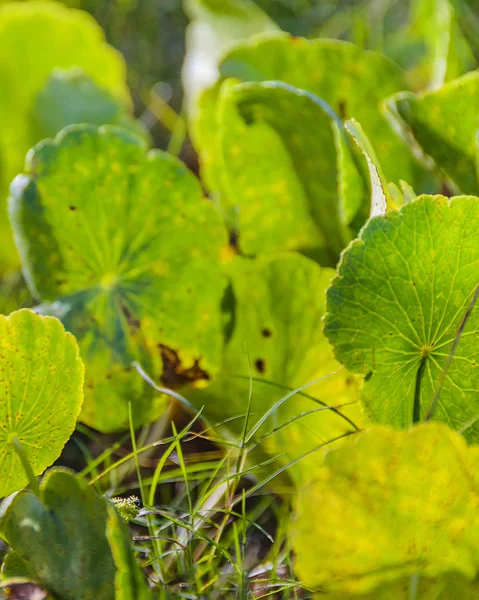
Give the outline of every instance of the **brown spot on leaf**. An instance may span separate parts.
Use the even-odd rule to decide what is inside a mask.
[[[263,328],[261,332],[262,336],[265,338],[269,338],[272,336],[272,332],[271,330],[267,328]]]
[[[120,300],[119,305],[121,310],[127,321],[132,334],[136,333],[140,327],[141,323],[139,319],[135,318],[131,312],[126,304]]]
[[[255,362],[255,366],[257,370],[260,374],[264,374],[265,372],[266,367],[265,362],[263,359],[257,359]]]
[[[162,380],[165,386],[173,389],[177,389],[185,385],[201,380],[210,380],[209,374],[199,367],[199,359],[195,359],[193,366],[186,368],[183,367],[177,352],[173,349],[163,344],[158,344],[163,364],[163,369]]]

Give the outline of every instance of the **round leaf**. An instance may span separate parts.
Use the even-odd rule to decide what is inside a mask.
[[[281,33],[258,36],[249,41],[237,44],[223,59],[220,69],[223,77],[235,77],[242,81],[260,82],[278,80],[313,93],[327,103],[343,119],[355,118],[360,122],[381,161],[387,180],[395,182],[403,179],[412,183],[414,179],[414,168],[413,161],[404,144],[394,133],[381,112],[380,103],[389,95],[407,89],[403,72],[388,59],[378,54],[364,51],[352,44],[336,40],[319,39],[310,40]]]
[[[476,144],[477,130],[477,116],[479,109],[479,72],[469,73],[434,90],[419,94],[405,93],[394,96],[388,102],[394,113],[399,115],[424,152],[433,158],[437,164],[460,191],[470,194],[479,194],[479,180],[476,168],[477,154]]]
[[[83,365],[79,357],[78,346],[73,336],[65,331],[58,319],[38,315],[26,309],[12,313],[9,317],[0,316],[0,498],[24,487],[28,482],[18,456],[10,443],[15,437],[22,445],[35,474],[39,475],[58,458],[64,445],[73,432],[83,399]]]
[[[40,138],[36,129],[32,128],[31,113],[37,96],[54,68],[80,67],[99,85],[104,88],[123,104],[131,103],[126,81],[126,70],[124,60],[118,52],[106,43],[103,32],[93,18],[85,12],[71,9],[58,2],[41,1],[37,2],[11,2],[0,8],[0,74],[2,82],[2,92],[0,96],[0,115],[2,122],[0,133],[0,206],[4,207],[10,182],[22,169],[25,154]],[[3,207],[0,211],[0,229],[3,242],[0,249],[0,268],[8,267],[18,261],[11,237],[7,216]],[[32,51],[24,51],[28,46]]]
[[[280,28],[251,0],[185,0],[184,8],[190,20],[186,33],[186,56],[183,64],[182,77],[183,86],[189,111],[194,113],[198,96],[202,90],[215,82],[219,75],[218,64],[224,51],[234,41],[247,38],[255,34],[267,31],[275,31]]]
[[[2,522],[2,529],[10,545],[18,556],[26,563],[36,582],[40,584],[55,597],[64,600],[115,600],[115,564],[106,534],[108,501],[98,496],[92,487],[69,471],[57,468],[50,471],[42,481],[39,498],[26,490],[13,499]]]
[[[478,283],[479,247],[477,233],[479,226],[479,199],[474,197],[458,197],[450,200],[441,196],[423,196],[407,204],[399,211],[371,219],[358,238],[343,254],[336,278],[327,294],[327,314],[325,320],[325,333],[333,345],[337,359],[353,372],[367,376],[361,392],[366,414],[371,420],[402,427],[425,417],[431,406],[451,350]],[[475,440],[479,431],[479,423],[475,422],[479,414],[479,357],[479,307],[475,307],[467,321],[446,376],[435,413],[435,418],[447,422],[454,428],[467,427],[466,436]]]
[[[479,519],[477,509],[479,501],[479,450],[477,446],[468,448],[463,438],[442,424],[420,424],[405,433],[382,427],[374,427],[354,437],[354,442],[329,452],[322,467],[313,481],[299,490],[296,511],[291,533],[298,575],[305,584],[323,590],[317,598],[387,600],[407,600],[411,599],[411,575],[418,577],[420,593],[415,597],[430,600],[458,598],[471,600],[477,596],[479,565]],[[314,538],[314,552],[310,545]]]
[[[355,425],[361,426],[361,417],[358,405],[358,390],[355,378],[340,368],[322,331],[321,320],[324,313],[324,294],[334,273],[332,269],[322,268],[310,259],[292,253],[253,260],[237,257],[226,267],[231,280],[232,319],[235,327],[225,349],[221,372],[206,389],[184,394],[199,407],[204,405],[205,415],[215,422],[228,421],[227,426],[237,437],[241,435],[248,406],[250,375],[254,378],[248,431],[262,418],[267,418],[254,437],[254,441],[261,441],[260,450],[270,458],[281,456],[271,467],[276,470],[289,461],[297,459],[336,438],[356,430]],[[309,459],[302,460],[289,471],[294,479],[301,481],[309,477],[311,468],[317,463],[317,455],[313,454]],[[324,378],[275,407],[276,403],[293,390],[322,377]],[[327,406],[340,406],[336,411]]]
[[[340,251],[353,236],[341,219],[338,186],[338,156],[335,144],[342,144],[342,155],[346,154],[347,170],[361,196],[358,209],[366,198],[364,181],[355,165],[341,121],[329,106],[315,95],[280,82],[234,84],[232,80],[227,80],[221,88],[218,103],[217,152],[209,155],[211,169],[220,170],[225,193],[225,208],[237,213],[237,227],[239,234],[239,247],[247,255],[285,250],[300,250],[318,259],[320,263],[329,266],[335,265]]]
[[[222,345],[220,305],[225,283],[220,264],[221,250],[227,243],[225,231],[215,207],[203,197],[200,183],[179,160],[159,151],[147,153],[143,141],[123,130],[111,127],[78,126],[66,130],[55,139],[42,143],[30,153],[26,168],[28,174],[18,177],[12,185],[11,218],[27,281],[35,296],[52,304],[42,306],[41,311],[60,316],[67,328],[77,336],[87,369],[83,421],[102,431],[111,431],[128,426],[128,401],[132,402],[135,421],[139,424],[156,418],[164,408],[166,400],[145,383],[130,365],[137,359],[153,378],[173,388],[197,381],[205,383],[219,367]]]

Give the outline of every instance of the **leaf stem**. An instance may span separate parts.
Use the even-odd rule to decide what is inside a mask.
[[[417,372],[416,379],[414,401],[412,422],[417,424],[420,420],[421,398],[421,385],[425,367],[427,359],[427,356],[423,356]]]
[[[417,600],[418,596],[419,582],[419,574],[414,572],[411,576],[410,580],[409,589],[409,600]]]
[[[31,490],[35,495],[35,496],[40,497],[40,490],[37,478],[34,473],[29,461],[26,453],[23,447],[17,438],[13,437],[10,441],[13,448],[19,457],[23,468],[27,476]]]

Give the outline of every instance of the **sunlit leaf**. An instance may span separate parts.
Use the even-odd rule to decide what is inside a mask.
[[[423,196],[403,206],[401,210],[370,220],[358,239],[343,253],[337,276],[327,294],[327,314],[325,320],[325,333],[333,345],[336,356],[351,372],[367,376],[361,393],[366,415],[372,420],[400,427],[408,426],[413,420],[423,419],[428,413],[458,333],[462,334],[443,383],[434,416],[455,428],[467,427],[466,436],[477,440],[479,407],[477,390],[479,385],[479,347],[477,334],[479,327],[479,307],[474,307],[467,321],[463,321],[479,284],[477,231],[479,226],[479,199],[474,197],[458,197],[451,200],[441,196]]]
[[[103,31],[87,13],[70,9],[57,2],[44,0],[37,2],[10,2],[0,8],[0,77],[2,81],[2,91],[0,95],[0,115],[2,122],[0,134],[0,231],[2,239],[0,250],[0,269],[18,266],[18,258],[13,244],[5,210],[5,203],[10,182],[22,169],[26,151],[40,140],[31,124],[31,113],[37,96],[55,67],[64,68],[75,66],[82,68],[96,83],[107,90],[122,104],[130,103],[129,93],[125,81],[125,64],[120,54],[105,42]]]
[[[441,86],[444,82],[455,78],[476,67],[476,62],[468,42],[459,25],[455,9],[455,2],[450,0],[416,0],[412,4],[410,31],[416,39],[421,40],[425,47],[424,57],[413,70],[413,77],[415,71],[421,72],[429,87],[433,89]]]
[[[147,152],[140,139],[123,130],[107,127],[77,126],[40,145],[29,155],[25,175],[19,176],[11,186],[11,218],[26,277],[34,295],[45,303],[40,310],[60,316],[67,328],[77,336],[86,366],[85,404],[81,419],[104,432],[128,426],[128,400],[136,423],[143,423],[160,415],[166,402],[131,369],[132,360],[138,360],[155,379],[173,387],[196,381],[205,383],[219,367],[222,343],[221,320],[219,308],[225,283],[220,264],[220,253],[226,242],[224,229],[216,210],[202,195],[200,183],[177,159],[158,151]]]
[[[73,431],[83,401],[83,365],[79,357],[78,346],[73,336],[65,332],[61,323],[55,318],[39,316],[29,310],[19,310],[8,317],[0,316],[0,498],[21,489],[27,484],[27,478],[12,444],[13,439],[17,439],[24,449],[35,474],[39,475],[58,458],[63,447]]]
[[[411,93],[400,94],[390,100],[391,107],[404,121],[410,132],[425,153],[434,159],[437,165],[455,185],[457,189],[465,193],[479,194],[479,182],[476,170],[476,133],[478,128],[477,117],[479,110],[479,72],[472,72],[447,84],[435,91],[415,95]]]
[[[273,465],[274,469],[347,432],[355,431],[354,424],[361,425],[361,418],[357,403],[358,387],[353,377],[343,371],[338,371],[339,365],[334,359],[331,348],[323,334],[321,321],[324,311],[324,293],[334,273],[331,269],[321,268],[308,258],[293,254],[283,255],[253,260],[237,257],[227,266],[232,288],[233,325],[232,334],[225,348],[222,371],[206,390],[183,393],[199,407],[205,405],[205,413],[214,423],[237,417],[227,425],[238,436],[242,433],[248,405],[250,376],[254,378],[249,429],[292,390],[322,377],[322,381],[307,387],[304,391],[310,398],[297,394],[288,399],[270,415],[254,437],[255,442],[278,427],[277,433],[264,439],[260,448],[270,456],[284,455],[278,463]],[[311,466],[318,463],[317,455],[300,463],[290,472],[295,479],[301,480],[309,476]],[[323,407],[353,403],[334,412]],[[286,422],[309,411],[315,411],[289,424]]]
[[[301,250],[314,257],[322,264],[334,266],[340,251],[354,235],[348,227],[354,220],[366,200],[364,180],[357,167],[345,131],[339,118],[326,103],[313,94],[299,90],[281,82],[249,83],[235,85],[234,80],[227,80],[221,88],[216,103],[218,114],[214,114],[205,106],[212,101],[211,90],[201,104],[207,109],[207,115],[216,119],[206,130],[204,117],[200,119],[199,130],[211,132],[210,139],[201,138],[206,150],[201,160],[208,182],[213,185],[214,194],[220,188],[219,201],[231,227],[238,232],[240,250],[247,255],[280,250]],[[340,197],[341,182],[348,179],[347,188],[355,190],[355,194]],[[341,150],[338,156],[336,145]]]
[[[381,161],[387,179],[394,182],[403,179],[413,184],[415,177],[414,162],[403,142],[395,134],[382,114],[381,103],[388,95],[407,89],[403,72],[385,57],[371,52],[366,52],[349,43],[326,39],[308,40],[283,34],[269,34],[238,44],[224,58],[221,65],[222,77],[234,77],[242,81],[254,82],[280,80],[296,87],[313,93],[327,103],[343,120],[353,118],[359,121]]]
[[[369,140],[366,136],[360,124],[355,119],[351,119],[346,122],[346,129],[350,134],[364,156],[367,162],[370,180],[371,196],[370,217],[372,217],[386,214],[388,207],[392,208],[392,200],[389,195],[388,190],[388,183],[384,175],[379,161]]]
[[[477,510],[479,499],[479,447],[468,448],[463,438],[442,424],[421,424],[404,433],[377,426],[355,436],[352,444],[333,450],[327,454],[324,465],[310,484],[300,489],[292,531],[292,537],[298,575],[305,584],[319,589],[318,598],[379,600],[420,598],[430,600],[457,598],[472,600],[478,592],[479,552],[479,520]],[[416,596],[411,592],[417,584]]]
[[[218,66],[223,53],[233,42],[247,38],[255,34],[271,31],[276,31],[280,28],[251,0],[185,0],[185,10],[191,21],[186,32],[186,54],[183,67],[182,80],[189,109],[191,113],[195,114],[197,98],[200,92],[215,83],[219,76]]]

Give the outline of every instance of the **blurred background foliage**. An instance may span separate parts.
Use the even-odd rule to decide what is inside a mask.
[[[458,47],[454,49],[460,63],[471,69],[479,63],[479,40],[475,34],[479,28],[479,2],[475,0],[254,0],[256,5],[264,11],[284,30],[298,36],[336,38],[351,41],[364,48],[383,52],[408,71],[411,85],[417,89],[424,87],[430,80],[426,55],[431,56],[431,46],[436,40],[428,40],[427,31],[432,31],[431,20],[444,18],[446,12],[452,7],[460,34]],[[169,114],[163,114],[161,125],[153,115],[158,116],[158,107],[151,112],[152,98],[166,103],[176,112],[181,111],[183,97],[181,81],[181,70],[185,52],[185,31],[189,23],[183,0],[64,0],[64,4],[87,11],[104,27],[108,41],[124,54],[128,67],[128,78],[135,104],[135,111],[151,129],[156,145],[167,148],[171,133],[165,123],[172,122]],[[208,5],[216,5],[219,12],[229,10],[230,0],[208,1]],[[460,74],[452,72],[449,79]],[[163,110],[167,113],[169,109],[163,105]]]

